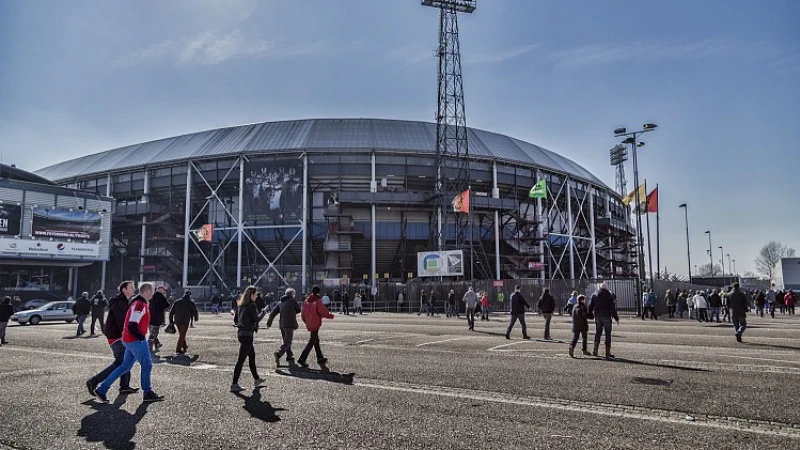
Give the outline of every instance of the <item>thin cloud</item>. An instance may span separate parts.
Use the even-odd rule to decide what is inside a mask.
[[[496,51],[478,51],[474,53],[464,55],[464,64],[475,64],[498,63],[504,62],[527,54],[532,52],[538,48],[540,44],[533,44],[525,46]]]
[[[118,67],[126,67],[148,62],[156,61],[165,57],[174,51],[176,45],[173,41],[169,40],[162,43],[154,45],[148,48],[131,52],[115,61],[114,65]]]
[[[406,45],[389,50],[384,54],[384,58],[387,62],[414,65],[422,63],[431,60],[435,57],[435,45],[428,49],[418,45]]]
[[[639,43],[618,45],[602,44],[595,44],[553,52],[548,59],[555,63],[555,69],[573,69],[590,66],[631,61],[642,61],[659,63],[682,60],[695,60],[727,52],[732,46],[724,40],[705,40],[690,43],[661,43],[645,44]]]
[[[529,53],[538,48],[539,44],[533,44],[519,47],[502,50],[480,50],[462,53],[462,63],[471,65],[500,63],[513,59]],[[414,65],[433,60],[437,57],[435,45],[430,48],[425,48],[419,45],[407,45],[392,49],[384,54],[384,58],[387,62]]]

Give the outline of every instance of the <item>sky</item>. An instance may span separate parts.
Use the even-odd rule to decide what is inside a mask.
[[[789,0],[676,0],[668,2],[565,0],[480,0],[475,13],[458,17],[468,125],[532,142],[575,160],[613,187],[616,175],[608,160],[608,150],[619,142],[612,130],[623,125],[632,130],[648,122],[659,124],[639,153],[640,177],[660,190],[661,265],[671,272],[687,274],[685,225],[680,203],[688,202],[692,265],[708,263],[706,229],[711,231],[715,262],[720,260],[718,245],[735,260],[738,273],[754,270],[754,259],[763,244],[773,239],[800,250],[800,199],[800,2]],[[60,1],[0,1],[0,161],[33,171],[63,160],[139,142],[238,124],[307,118],[362,117],[433,121],[436,107],[436,61],[434,53],[438,37],[438,13],[414,0],[282,0]],[[631,164],[626,167],[629,189],[634,189]]]

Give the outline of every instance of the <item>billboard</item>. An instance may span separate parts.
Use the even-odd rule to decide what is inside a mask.
[[[303,161],[299,159],[288,159],[284,160],[250,160],[245,165],[245,184],[243,208],[244,220],[248,226],[294,223],[302,219],[303,195]]]
[[[42,237],[100,241],[102,219],[100,214],[83,211],[72,211],[33,206],[31,237]]]
[[[430,252],[418,252],[417,256],[418,264],[418,273],[420,277],[445,276],[464,276],[464,266],[463,251],[459,250],[452,251]]]
[[[16,204],[6,204],[0,203],[0,235],[5,236],[20,236],[21,225],[22,207]]]
[[[0,255],[15,256],[24,256],[29,257],[34,256],[53,257],[79,257],[100,258],[100,245],[95,243],[80,243],[48,241],[8,239],[0,240]]]

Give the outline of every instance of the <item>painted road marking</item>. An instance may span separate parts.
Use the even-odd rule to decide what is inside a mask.
[[[436,341],[417,344],[416,347],[421,347],[429,345],[460,340],[472,339],[473,337],[469,336],[471,337],[460,337],[441,340]]]
[[[522,340],[520,341],[516,341],[509,343],[502,344],[488,349],[486,350],[490,352],[499,350],[499,349],[527,342],[531,342],[531,340]]]

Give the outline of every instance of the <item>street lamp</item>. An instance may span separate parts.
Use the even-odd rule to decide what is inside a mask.
[[[728,254],[726,254],[728,261],[728,262],[729,272],[728,270],[729,275],[734,276],[731,263],[731,256],[728,252]]]
[[[713,260],[712,248],[711,238],[711,234],[710,230],[704,231],[706,232],[704,233],[708,235],[709,244],[709,248],[708,252],[710,259],[710,267],[711,277],[713,277],[715,272],[714,273]]]
[[[723,282],[723,284],[725,279],[725,275],[724,264],[725,266],[724,259],[724,251],[722,246],[719,246],[721,257],[721,268],[722,272]]]
[[[734,259],[732,260],[733,266],[733,274],[736,276],[738,276],[738,272],[736,270],[736,260]]]
[[[638,165],[637,148],[644,146],[644,143],[637,143],[639,136],[644,133],[652,131],[658,126],[655,124],[647,123],[642,126],[642,130],[629,132],[626,127],[620,127],[613,130],[616,137],[625,137],[622,143],[631,145],[632,151],[632,159],[634,174],[634,186],[635,184],[634,198],[637,208],[641,206],[641,201],[639,193],[639,182]],[[637,298],[642,299],[642,277],[644,274],[643,240],[641,215],[636,213],[637,229],[637,264],[638,268],[637,287]]]
[[[689,282],[692,283],[692,278],[690,248],[690,239],[688,219],[688,207],[687,203],[683,203],[678,207],[684,209],[685,213],[686,236],[687,244],[687,258],[689,274]]]

